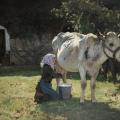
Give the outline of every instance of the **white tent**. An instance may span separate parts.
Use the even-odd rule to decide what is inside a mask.
[[[0,25],[0,30],[4,30],[5,32],[5,47],[6,49],[5,48],[6,53],[10,51],[10,35],[8,33],[7,29],[4,27]]]

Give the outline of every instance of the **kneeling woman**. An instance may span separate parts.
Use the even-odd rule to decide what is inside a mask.
[[[62,77],[61,74],[55,73],[54,69],[55,67],[56,60],[56,56],[54,54],[48,53],[50,54],[45,55],[42,60],[41,63],[42,71],[42,75],[40,80],[37,85],[36,89],[35,98],[35,102],[40,103],[46,100],[57,100],[59,98],[58,94],[52,87],[52,83],[51,83],[53,78],[58,78]],[[58,82],[57,80],[57,86],[58,84],[59,80]]]

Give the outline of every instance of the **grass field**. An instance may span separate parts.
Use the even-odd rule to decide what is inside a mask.
[[[72,83],[72,99],[68,100],[54,101],[43,103],[39,105],[37,105],[34,101],[34,97],[35,89],[36,85],[40,78],[40,70],[36,68],[27,68],[23,67],[25,68],[0,68],[0,120],[120,120],[120,86],[118,85],[113,85],[113,83],[107,82],[106,81],[102,82],[103,77],[99,78],[102,81],[97,81],[96,95],[98,102],[99,103],[93,104],[91,103],[90,98],[90,93],[89,80],[87,80],[88,85],[87,87],[86,96],[86,100],[85,104],[81,104],[79,103],[80,95],[80,82],[77,77],[73,76],[70,80],[69,78],[67,82]],[[53,80],[53,84],[54,90],[56,86],[55,84],[55,80]]]

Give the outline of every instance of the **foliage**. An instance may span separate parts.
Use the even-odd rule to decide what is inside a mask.
[[[53,11],[52,11],[57,17],[64,18],[66,22],[65,25],[68,21],[69,24],[70,22],[74,29],[74,31],[86,33],[87,32],[91,32],[95,33],[99,30],[103,32],[106,31],[112,30],[113,31],[120,32],[120,9],[117,8],[117,6],[115,10],[115,5],[118,4],[119,6],[120,2],[120,1],[117,1],[115,4],[113,1],[114,5],[114,9],[110,8],[109,3],[110,5],[113,3],[109,2],[106,4],[105,5],[106,1],[105,0],[101,0],[103,1],[101,2],[98,0],[68,0],[70,1],[64,0],[62,3],[61,7],[57,9],[53,9]]]
[[[14,38],[17,36],[25,38],[26,36],[28,37],[32,35],[30,34],[38,34],[51,31],[51,29],[54,33],[58,27],[60,23],[60,22],[56,17],[52,15],[50,11],[54,8],[59,6],[60,2],[56,0],[34,0],[36,1],[30,0],[1,0],[0,3],[0,16],[1,14],[0,20],[0,24],[8,28],[9,32],[10,33],[12,38]],[[54,4],[55,3],[57,4]]]
[[[22,35],[23,37],[28,36],[35,33],[36,34],[40,34],[40,32],[47,32],[51,31],[55,33],[57,33],[61,31],[74,31],[86,33],[87,32],[92,32],[96,33],[98,30],[102,31],[102,32],[111,30],[113,31],[120,32],[120,1],[118,0],[43,0],[45,1],[39,0],[34,1],[32,0],[1,0],[0,3],[0,13],[1,15],[0,20],[0,24],[3,25],[8,28],[9,32],[10,33],[12,37],[20,36]]]

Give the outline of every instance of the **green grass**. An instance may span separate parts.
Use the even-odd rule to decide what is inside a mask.
[[[80,82],[76,76],[77,75],[73,75],[70,80],[69,78],[67,82],[72,83],[72,99],[68,100],[54,101],[42,103],[43,104],[38,105],[34,102],[34,98],[35,88],[40,78],[40,70],[37,68],[1,68],[0,71],[0,120],[120,120],[120,87],[118,84],[117,86],[113,85],[113,83],[97,81],[96,95],[98,102],[99,103],[93,104],[91,103],[90,98],[90,94],[89,79],[87,82],[88,84],[86,92],[86,100],[85,104],[81,104],[79,103],[80,95]],[[53,84],[54,90],[56,86],[55,84],[55,80],[53,80]]]

